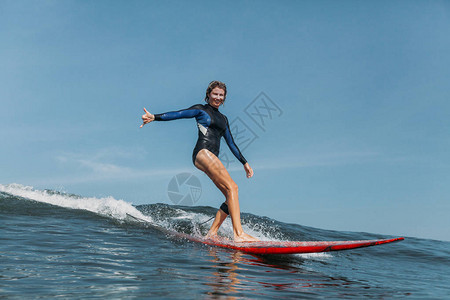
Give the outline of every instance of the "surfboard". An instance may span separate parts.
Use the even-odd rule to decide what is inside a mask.
[[[146,221],[127,214],[128,216],[137,221],[144,222],[157,229],[167,234],[188,240],[212,246],[226,248],[240,251],[251,254],[271,255],[272,254],[288,254],[313,253],[348,250],[385,244],[387,244],[404,240],[403,237],[388,239],[367,240],[345,241],[269,241],[247,242],[241,242],[237,243],[225,238],[213,239],[202,237],[198,237],[158,227]]]
[[[367,240],[347,241],[270,241],[248,242],[235,243],[235,242],[224,240],[216,240],[187,236],[186,239],[203,243],[208,245],[232,249],[252,254],[287,254],[310,253],[314,253],[336,251],[346,250],[373,246],[397,242],[405,239],[402,237],[390,239]]]

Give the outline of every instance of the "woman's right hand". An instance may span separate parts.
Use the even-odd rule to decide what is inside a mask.
[[[149,113],[146,109],[145,107],[144,109],[145,113],[146,114],[142,115],[143,124],[139,127],[141,128],[148,123],[153,122],[155,118],[153,114]]]

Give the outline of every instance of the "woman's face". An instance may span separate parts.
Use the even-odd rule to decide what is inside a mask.
[[[209,104],[215,108],[219,108],[220,105],[223,104],[225,97],[225,92],[223,89],[216,87],[210,92],[209,97]]]

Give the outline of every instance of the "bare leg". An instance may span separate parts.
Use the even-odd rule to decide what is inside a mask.
[[[208,232],[207,237],[215,238],[217,235],[218,230],[228,215],[220,209],[219,209],[216,215],[212,225],[209,231]]]
[[[205,172],[208,176],[222,192],[225,196],[228,204],[230,215],[232,220],[234,235],[235,242],[254,241],[259,240],[243,232],[240,217],[240,212],[238,196],[238,186],[231,178],[228,172],[219,159],[207,149],[202,149],[197,155],[195,163],[196,167]],[[217,231],[225,218],[226,218],[226,214],[220,210],[219,211],[208,234],[212,236],[218,233]]]

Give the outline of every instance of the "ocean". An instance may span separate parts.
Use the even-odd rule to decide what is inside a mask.
[[[169,235],[159,228],[195,235],[205,235],[210,224],[207,220],[215,215],[216,208],[154,204],[134,206],[128,202],[110,197],[104,198],[85,197],[51,190],[38,190],[18,184],[0,185],[0,298],[10,299],[45,298],[104,298],[123,299],[146,298],[183,299],[249,298],[254,299],[288,299],[292,298],[311,299],[359,299],[364,298],[387,299],[396,298],[419,299],[450,299],[450,242],[406,237],[403,242],[360,249],[328,253],[264,256],[250,255],[238,251],[203,245]],[[304,241],[325,240],[352,240],[393,238],[389,236],[360,232],[333,231],[285,223],[265,217],[242,213],[244,231],[263,240],[300,240]],[[232,228],[228,217],[219,233],[231,238]],[[146,224],[129,216],[146,220]]]

